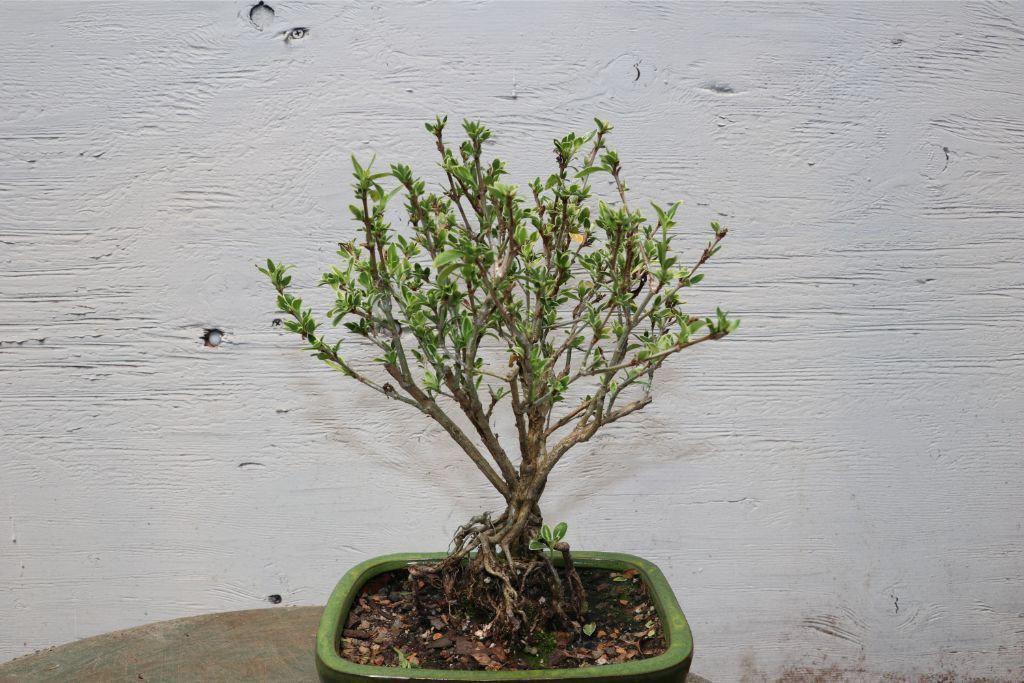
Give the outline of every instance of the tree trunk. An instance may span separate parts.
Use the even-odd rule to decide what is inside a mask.
[[[487,628],[512,637],[526,638],[538,628],[547,628],[553,620],[566,629],[582,622],[586,602],[582,584],[573,566],[568,544],[561,542],[549,550],[530,550],[530,542],[538,538],[543,519],[538,504],[548,476],[525,463],[504,512],[494,519],[489,514],[477,515],[455,533],[450,556],[439,568],[450,600],[470,600],[473,604],[489,608],[493,617]],[[557,570],[550,556],[559,551],[563,562],[563,570]]]

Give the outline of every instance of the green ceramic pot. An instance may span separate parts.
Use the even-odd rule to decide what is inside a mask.
[[[585,681],[589,683],[655,682],[662,683],[686,681],[693,653],[692,635],[684,615],[662,572],[653,564],[635,556],[624,554],[579,551],[573,553],[575,564],[581,568],[597,568],[619,571],[634,569],[639,571],[654,601],[664,627],[668,645],[667,651],[655,657],[623,663],[568,669],[503,671],[458,671],[431,669],[406,669],[355,664],[339,656],[339,643],[349,610],[360,588],[375,575],[410,565],[443,559],[444,553],[413,553],[388,555],[366,561],[346,573],[331,594],[320,620],[316,642],[317,668],[322,681],[335,682],[466,681],[497,682],[528,681]]]

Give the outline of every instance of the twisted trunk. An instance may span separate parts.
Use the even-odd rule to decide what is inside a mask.
[[[568,543],[559,542],[551,550],[561,553],[563,568],[559,571],[547,550],[530,550],[530,542],[538,537],[543,520],[538,503],[548,476],[527,464],[523,466],[504,511],[496,518],[487,513],[476,516],[459,528],[454,537],[450,556],[433,571],[439,573],[449,600],[484,607],[493,616],[487,627],[492,633],[525,640],[534,632],[555,622],[564,628],[578,627],[582,623],[586,607],[584,589],[574,567]]]

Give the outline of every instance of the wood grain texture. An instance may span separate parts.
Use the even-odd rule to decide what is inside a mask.
[[[271,293],[251,264],[270,255],[298,265],[299,280],[316,302],[315,277],[353,228],[347,214],[348,153],[407,161],[426,176],[435,166],[423,122],[437,112],[484,119],[498,131],[494,147],[521,182],[550,168],[550,138],[601,117],[616,124],[614,140],[638,199],[685,200],[680,241],[697,247],[714,217],[731,228],[730,242],[692,300],[697,311],[721,304],[745,320],[736,337],[692,350],[672,362],[650,408],[573,453],[551,482],[546,514],[569,522],[575,546],[639,553],[660,564],[678,591],[698,642],[695,669],[719,680],[765,680],[805,671],[835,671],[848,679],[935,674],[1012,681],[1024,679],[1024,426],[1024,81],[1024,4],[799,5],[326,3],[281,2],[260,31],[243,3],[0,3],[0,94],[0,514],[0,661],[43,647],[160,619],[260,606],[273,593],[289,604],[319,604],[346,568],[377,553],[444,547],[458,522],[497,501],[437,428],[318,367],[276,326]],[[203,346],[204,328],[226,333],[219,348]],[[283,32],[307,27],[306,36],[286,41]]]

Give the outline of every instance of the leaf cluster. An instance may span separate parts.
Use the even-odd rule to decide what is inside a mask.
[[[539,531],[539,536],[529,542],[529,549],[534,551],[546,549],[555,550],[555,546],[564,538],[567,531],[567,523],[561,522],[554,527],[553,529],[546,524],[542,525]]]
[[[455,146],[446,142],[447,116],[426,124],[438,152],[442,186],[430,186],[403,163],[381,171],[352,157],[354,202],[348,207],[357,229],[354,237],[338,244],[338,262],[322,275],[320,284],[333,290],[334,300],[326,320],[371,343],[379,351],[375,359],[397,386],[354,369],[341,355],[341,342],[327,342],[311,309],[290,292],[289,267],[271,260],[259,267],[277,291],[277,308],[288,316],[287,329],[301,336],[319,360],[392,398],[404,401],[437,420],[468,453],[499,489],[512,487],[519,476],[490,425],[496,406],[509,403],[517,426],[522,461],[549,468],[574,444],[589,438],[597,428],[647,405],[654,373],[668,357],[695,344],[730,334],[740,322],[719,309],[712,317],[691,316],[685,309],[684,292],[703,280],[702,266],[717,253],[728,230],[713,222],[711,238],[695,262],[686,265],[673,247],[679,202],[652,206],[650,215],[630,207],[619,155],[606,144],[612,126],[596,118],[594,129],[584,134],[571,133],[553,141],[554,171],[521,187],[506,183],[506,163],[484,153],[492,132],[479,122],[463,122],[464,139]],[[610,179],[616,200],[594,200],[591,183],[596,176]],[[477,436],[471,438],[448,414],[456,405],[468,418]],[[390,218],[400,201],[402,221],[397,229]],[[573,394],[578,402],[559,413],[556,409]],[[626,390],[637,390],[640,396],[624,403]],[[555,442],[551,438],[563,428],[572,430]],[[481,443],[498,471],[480,454]]]

